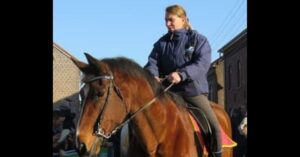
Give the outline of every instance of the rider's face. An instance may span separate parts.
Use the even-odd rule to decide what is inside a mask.
[[[185,20],[185,19],[178,16],[174,14],[166,13],[165,18],[166,28],[167,26],[168,30],[172,32],[176,30],[184,28]]]

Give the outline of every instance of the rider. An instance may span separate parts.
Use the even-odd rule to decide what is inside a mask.
[[[212,154],[217,157],[221,157],[222,152],[221,145],[220,127],[215,114],[211,107],[207,97],[208,90],[207,73],[210,66],[211,58],[211,49],[206,37],[200,34],[196,30],[192,30],[185,11],[183,7],[179,5],[172,5],[166,8],[165,19],[166,26],[169,32],[163,36],[155,43],[152,51],[148,58],[148,62],[145,67],[155,78],[159,83],[163,77],[167,76],[169,81],[175,84],[170,90],[182,96],[189,103],[193,106],[201,109],[205,114],[211,126],[213,135],[216,137],[215,146]],[[192,39],[195,38],[195,41]]]

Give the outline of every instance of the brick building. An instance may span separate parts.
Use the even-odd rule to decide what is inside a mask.
[[[208,81],[209,85],[209,97],[208,95],[209,100],[214,102],[223,106],[225,105],[224,92],[224,62],[223,57],[218,58],[218,59],[211,63],[211,66],[207,74]]]
[[[80,77],[80,71],[76,66],[69,58],[68,56],[72,56],[69,53],[57,44],[53,42],[53,108],[55,108],[63,104],[69,104],[70,107],[72,112],[76,113],[77,116],[79,115],[79,99]],[[77,117],[74,119],[76,120]]]
[[[228,114],[234,108],[236,109],[242,107],[247,109],[247,28],[239,34],[219,50],[220,54],[223,54],[218,59],[211,63],[211,66],[209,70],[207,75],[209,86],[209,100],[210,100],[224,106]]]
[[[222,56],[224,59],[225,83],[225,99],[226,109],[228,112],[233,108],[247,107],[247,29],[245,29],[233,39],[219,50],[219,52],[223,54]]]

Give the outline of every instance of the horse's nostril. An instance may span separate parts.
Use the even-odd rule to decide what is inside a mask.
[[[84,143],[81,143],[79,147],[79,153],[81,154],[85,154],[86,152],[86,147]]]

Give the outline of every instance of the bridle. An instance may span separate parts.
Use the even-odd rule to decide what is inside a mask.
[[[109,88],[108,89],[104,104],[97,118],[97,121],[95,122],[95,126],[93,134],[96,137],[93,143],[92,147],[91,152],[94,152],[96,148],[96,144],[100,141],[101,144],[103,142],[103,138],[108,139],[113,135],[120,129],[125,125],[131,121],[136,115],[147,108],[156,101],[156,100],[158,96],[156,96],[152,99],[146,103],[140,108],[136,111],[131,114],[130,114],[125,101],[120,89],[117,86],[114,80],[114,78],[112,74],[108,75],[104,75],[96,76],[88,80],[84,81],[84,83],[90,83],[97,80],[110,80]],[[103,114],[108,103],[111,93],[111,89],[112,87],[122,101],[127,115],[123,122],[117,126],[110,133],[106,134],[104,132],[101,126],[101,125],[103,118]],[[164,89],[164,93],[170,89],[174,84],[175,83],[171,83],[168,87]],[[161,82],[165,80],[166,80],[166,76]],[[83,102],[85,102],[84,99]],[[88,155],[91,156],[91,155],[92,154]],[[83,105],[82,108],[84,107]]]
[[[120,128],[118,127],[115,128],[111,133],[105,134],[101,126],[101,124],[103,120],[103,114],[107,106],[109,99],[111,95],[111,89],[113,88],[114,90],[117,94],[123,103],[127,114],[128,114],[128,110],[127,110],[125,101],[124,100],[123,96],[120,91],[120,90],[116,85],[114,79],[115,78],[111,75],[100,75],[102,76],[97,76],[85,81],[85,83],[90,83],[94,81],[101,80],[110,80],[109,86],[107,92],[107,96],[106,96],[104,104],[102,108],[100,108],[100,112],[98,116],[93,134],[94,135],[95,135],[98,137],[103,137],[107,139],[111,137],[111,135],[115,134]]]
[[[96,123],[97,123],[93,134],[94,135],[98,137],[103,137],[106,139],[110,138],[113,135],[120,129],[125,125],[131,121],[136,115],[150,106],[156,101],[157,97],[156,95],[153,99],[152,99],[146,103],[140,108],[138,110],[131,114],[129,114],[129,112],[126,106],[127,106],[123,96],[120,89],[119,89],[115,83],[114,78],[111,73],[111,75],[102,75],[94,77],[84,82],[86,83],[90,83],[97,80],[110,80],[109,88],[108,89],[104,104],[98,116]],[[105,110],[109,100],[111,93],[111,89],[112,87],[122,101],[126,111],[127,116],[122,123],[115,127],[115,129],[109,133],[107,134],[105,134],[101,126],[101,125],[103,118],[103,114]],[[173,85],[173,83],[168,86],[168,87],[164,89],[164,92],[168,91]],[[162,80],[163,82],[166,78]]]

